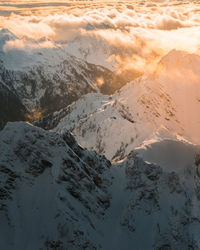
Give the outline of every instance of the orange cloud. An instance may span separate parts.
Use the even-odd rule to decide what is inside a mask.
[[[15,40],[7,41],[3,47],[3,51],[6,52],[10,50],[25,50],[27,51],[40,48],[40,49],[45,48],[55,48],[55,44],[50,41],[45,41],[39,42],[37,43],[23,40],[17,39]]]
[[[70,3],[63,1],[53,1],[49,2],[33,1],[9,1],[5,2],[1,7],[0,11],[8,11],[15,12],[7,16],[0,16],[0,26],[10,30],[19,37],[19,40],[7,42],[3,47],[5,52],[14,48],[27,50],[36,47],[33,41],[34,40],[42,47],[54,48],[56,42],[61,40],[68,42],[73,40],[79,37],[92,39],[96,41],[97,47],[102,41],[108,44],[112,48],[109,56],[115,59],[119,66],[118,70],[125,68],[130,68],[139,69],[143,71],[147,70],[165,54],[174,49],[179,49],[198,54],[200,46],[200,20],[199,16],[200,8],[196,2],[190,1],[144,1],[142,6],[138,1],[128,1],[118,2],[106,1],[102,6],[102,1],[90,2],[81,1]],[[46,42],[38,42],[39,40],[45,38]],[[16,6],[19,4],[20,8]]]

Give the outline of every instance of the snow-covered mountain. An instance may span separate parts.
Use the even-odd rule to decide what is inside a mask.
[[[90,92],[101,92],[107,94],[113,93],[117,89],[126,83],[126,79],[104,67],[94,64],[89,63],[68,53],[66,47],[56,43],[53,48],[43,48],[42,45],[45,41],[41,41],[37,42],[20,39],[8,30],[4,29],[0,31],[0,83],[8,87],[18,98],[28,111],[39,111],[45,114],[50,113],[65,107],[81,97],[81,96]]]
[[[199,147],[182,140],[175,139],[147,141],[130,153],[126,159],[113,165],[102,156],[90,151],[81,148],[75,141],[72,135],[67,131],[61,135],[54,132],[49,132],[22,122],[8,123],[0,133],[0,170],[1,174],[0,191],[0,217],[1,221],[0,228],[0,244],[2,249],[12,250],[25,249],[29,250],[42,249],[87,249],[146,250],[163,249],[184,250],[200,248],[199,234],[200,226],[200,202]]]
[[[58,249],[119,250],[200,250],[199,232],[200,228],[200,145],[199,115],[200,95],[200,56],[173,50],[161,59],[153,73],[147,73],[123,86],[127,79],[114,73],[115,63],[106,61],[113,51],[103,43],[98,50],[97,48],[102,41],[88,38],[78,38],[64,46],[64,42],[59,42],[52,48],[42,48],[42,43],[47,41],[30,41],[26,43],[7,30],[0,30],[0,129],[0,167],[0,249],[12,250]],[[30,113],[33,109],[42,112],[44,116],[33,125],[22,122],[5,123],[9,120],[25,120],[25,113]],[[91,46],[87,45],[92,40]]]
[[[1,222],[0,229],[0,243],[1,249],[11,250],[28,249],[94,249],[100,248],[95,239],[95,235],[100,235],[97,225],[102,219],[110,203],[110,195],[108,189],[111,183],[110,168],[110,162],[103,157],[79,147],[70,133],[66,131],[65,135],[60,135],[52,132],[48,132],[25,123],[21,122],[17,123],[8,123],[0,133],[0,172],[1,176],[0,189],[0,218]]]
[[[62,133],[62,130],[66,128],[72,131],[79,143],[85,147],[96,150],[100,153],[105,155],[111,160],[117,160],[121,159],[125,156],[133,149],[141,144],[145,140],[150,139],[155,136],[162,138],[171,138],[172,134],[174,138],[183,137],[195,143],[200,143],[200,129],[199,131],[200,118],[198,110],[200,105],[200,76],[199,72],[200,64],[200,57],[198,56],[179,51],[174,50],[161,59],[155,72],[151,74],[146,74],[139,78],[129,83],[122,88],[115,94],[111,96],[107,96],[99,93],[95,94],[88,94],[70,106],[56,113],[42,119],[38,124],[44,128],[54,130]]]
[[[64,49],[71,54],[88,62],[93,64],[100,65],[109,69],[114,72],[117,68],[117,63],[115,60],[111,59],[111,56],[116,52],[114,47],[104,40],[99,37],[91,36],[87,35],[89,36],[79,36],[74,39],[75,40],[69,41],[67,43],[67,47]]]
[[[67,45],[64,50],[74,56],[93,64],[102,66],[110,70],[123,80],[122,82],[126,83],[135,79],[140,76],[144,73],[144,68],[139,68],[135,65],[134,67],[135,62],[130,65],[131,60],[128,59],[134,54],[135,54],[135,50],[130,48],[131,47],[126,48],[125,46],[121,47],[117,42],[115,43],[109,42],[102,37],[97,34],[93,35],[88,33],[87,35],[83,36],[78,36],[74,39],[66,42]],[[125,84],[119,84],[116,80],[115,84],[116,86],[114,90],[116,90]],[[96,29],[92,25],[88,25],[89,29]]]
[[[112,197],[111,206],[115,206],[112,212],[116,218],[111,247],[106,249],[134,249],[138,250],[142,249],[146,250],[151,249],[172,249],[176,250],[199,249],[200,245],[198,233],[200,229],[199,210],[199,158],[198,154],[200,148],[186,142],[178,140],[155,140],[154,142],[150,141],[145,143],[141,147],[130,153],[126,160],[120,164],[114,188],[115,192]]]

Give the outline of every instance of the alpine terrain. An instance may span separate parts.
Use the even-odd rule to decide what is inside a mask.
[[[92,92],[101,92],[107,94],[111,94],[126,83],[126,78],[102,66],[90,63],[82,59],[69,54],[66,46],[62,46],[58,43],[52,48],[44,48],[36,42],[34,40],[31,45],[33,47],[30,51],[23,48],[8,47],[9,42],[22,42],[23,40],[17,37],[7,29],[2,29],[0,32],[0,95],[4,98],[1,100],[4,114],[0,119],[0,129],[8,121],[30,118],[28,120],[33,120],[37,118],[41,115],[45,115],[65,107],[85,94]],[[10,103],[16,103],[14,110],[7,114],[6,105],[8,99]],[[12,112],[19,114],[18,119]]]
[[[0,1],[0,246],[0,250],[200,250],[200,98],[199,7],[193,11],[196,2],[172,1],[110,1],[104,5],[99,1],[74,1],[55,1],[48,2],[34,1],[12,3]]]
[[[100,156],[96,153],[82,148],[77,144],[74,138],[67,130],[61,134],[54,132],[49,132],[26,123],[20,122],[8,123],[0,133],[0,170],[1,174],[0,193],[0,214],[1,222],[0,229],[1,233],[0,244],[3,249],[34,249],[139,249],[200,249],[199,237],[200,223],[200,177],[199,170],[200,162],[199,147],[183,140],[169,139],[145,141],[141,146],[130,152],[126,159],[112,165],[104,156]]]

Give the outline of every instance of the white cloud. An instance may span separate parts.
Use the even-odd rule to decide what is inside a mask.
[[[86,6],[85,3],[69,5],[68,7],[56,6],[56,14],[52,7],[39,8],[30,9],[31,14],[27,16],[27,9],[23,13],[13,14],[6,17],[0,17],[0,23],[2,28],[7,28],[17,35],[22,40],[11,41],[7,42],[4,47],[5,51],[14,48],[29,50],[37,46],[31,40],[37,40],[44,38],[49,41],[40,43],[39,46],[53,47],[54,43],[59,40],[66,41],[72,40],[79,36],[93,38],[101,40],[118,49],[113,55],[121,66],[143,67],[153,61],[158,59],[172,49],[180,49],[194,53],[199,53],[200,43],[200,22],[199,13],[200,9],[198,4],[191,1],[145,1],[140,5],[138,1],[128,2],[124,2],[117,3],[105,3],[102,8],[102,2],[97,2]]]
[[[18,39],[14,40],[6,41],[6,42],[3,47],[3,51],[6,52],[12,50],[23,50],[28,52],[28,51],[36,49],[49,48],[55,48],[55,44],[50,41],[45,41],[35,43],[37,42],[33,41],[33,42],[20,39]]]

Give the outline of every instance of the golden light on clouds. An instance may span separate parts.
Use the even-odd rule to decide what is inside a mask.
[[[0,1],[0,27],[8,29],[16,35],[20,39],[6,43],[3,50],[20,49],[34,49],[35,45],[31,41],[46,39],[47,41],[38,44],[43,47],[53,48],[55,43],[62,41],[68,42],[80,37],[95,40],[97,44],[106,43],[112,48],[112,53],[108,56],[115,59],[121,69],[125,69],[133,67],[135,70],[152,68],[154,63],[158,61],[164,55],[173,49],[183,50],[192,53],[199,54],[200,44],[200,5],[199,1],[109,1],[42,1],[36,0],[34,1]]]

